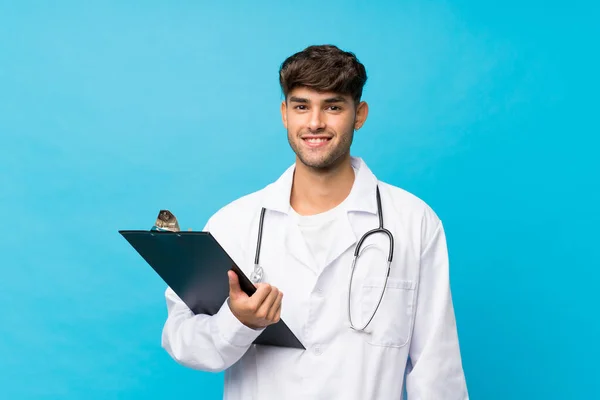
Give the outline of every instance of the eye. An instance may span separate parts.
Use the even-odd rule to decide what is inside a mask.
[[[298,105],[294,107],[295,109],[302,110],[306,110],[306,106],[304,105]]]
[[[333,105],[328,108],[332,111],[340,111],[341,109],[341,107]]]

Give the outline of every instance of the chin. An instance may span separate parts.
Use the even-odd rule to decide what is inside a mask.
[[[299,156],[299,160],[306,166],[312,169],[317,170],[329,170],[337,165],[337,160],[331,159],[330,155],[323,157],[315,158]]]

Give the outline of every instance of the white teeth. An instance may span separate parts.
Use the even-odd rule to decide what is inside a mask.
[[[311,138],[309,139],[305,139],[310,143],[320,143],[325,141],[328,139],[322,138]]]

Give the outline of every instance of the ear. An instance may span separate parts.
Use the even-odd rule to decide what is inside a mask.
[[[287,128],[287,107],[286,100],[284,99],[281,104],[281,115],[283,124],[286,130]]]
[[[363,101],[358,104],[356,111],[356,115],[355,119],[354,128],[355,130],[359,130],[364,124],[366,121],[368,114],[369,109],[368,108],[368,104]]]

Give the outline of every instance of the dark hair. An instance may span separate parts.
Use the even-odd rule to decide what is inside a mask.
[[[333,45],[316,45],[308,47],[302,51],[294,54],[286,59],[280,67],[279,78],[280,85],[286,100],[289,92],[297,87],[306,87],[321,92],[334,92],[351,96],[356,103],[360,102],[364,85],[367,79],[366,71],[364,65],[359,62],[353,53],[344,51]]]

